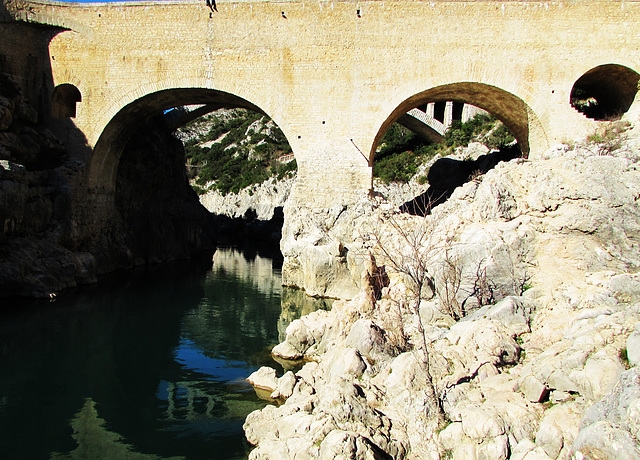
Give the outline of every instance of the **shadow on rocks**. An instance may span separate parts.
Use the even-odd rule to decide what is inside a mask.
[[[498,151],[483,155],[474,160],[458,160],[450,158],[442,158],[436,161],[430,169],[427,176],[429,187],[425,193],[401,205],[400,210],[413,215],[422,216],[428,215],[434,207],[445,202],[452,194],[456,188],[480,175],[484,174],[495,167],[499,162],[506,161],[521,157],[522,153],[518,145],[507,146]]]

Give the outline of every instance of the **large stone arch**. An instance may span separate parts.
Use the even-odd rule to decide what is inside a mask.
[[[153,116],[162,114],[165,110],[178,106],[201,104],[205,104],[210,112],[220,108],[243,108],[267,115],[261,108],[247,100],[233,94],[218,90],[202,88],[175,88],[161,90],[147,94],[127,104],[118,111],[106,125],[96,142],[90,162],[88,178],[88,186],[100,191],[109,193],[115,189],[116,178],[119,160],[125,146],[130,138],[143,121]]]
[[[532,149],[548,149],[548,140],[540,122],[531,109],[522,99],[509,92],[492,85],[474,82],[457,82],[434,87],[416,94],[406,99],[397,106],[382,124],[375,137],[369,156],[372,163],[376,147],[389,127],[411,109],[430,102],[454,101],[468,103],[488,111],[504,123],[518,141],[524,156],[527,156]]]

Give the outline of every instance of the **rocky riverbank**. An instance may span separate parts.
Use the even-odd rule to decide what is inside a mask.
[[[625,142],[555,146],[535,160],[511,160],[456,189],[450,199],[424,218],[398,213],[396,207],[378,198],[361,203],[346,248],[334,241],[335,253],[358,259],[363,269],[358,293],[350,300],[334,301],[332,312],[318,311],[293,322],[287,329],[287,339],[272,351],[281,358],[309,359],[300,371],[279,377],[264,369],[251,377],[257,386],[269,389],[285,403],[250,414],[244,426],[248,441],[256,445],[249,458],[412,458],[499,459],[640,458],[640,278],[637,273],[640,266],[640,153],[634,128]],[[347,211],[335,210],[334,221]]]

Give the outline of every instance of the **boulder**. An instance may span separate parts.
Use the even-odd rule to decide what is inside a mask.
[[[320,344],[324,341],[328,340],[331,335],[330,331],[333,326],[333,322],[334,318],[325,310],[319,310],[293,321],[286,327],[286,336],[285,341],[273,348],[272,353],[277,356],[287,359],[298,359],[311,352],[317,351]]]
[[[353,458],[356,458],[357,447],[356,443],[357,435],[341,430],[334,430],[325,437],[320,446],[320,454],[319,458],[322,460],[345,460]]]
[[[468,406],[461,411],[462,426],[462,430],[466,436],[478,442],[486,439],[493,438],[504,434],[506,429],[505,423],[500,416],[497,411],[489,406],[479,405],[472,404]]]
[[[278,399],[276,398],[281,398],[285,399],[290,397],[293,393],[294,388],[296,383],[296,377],[290,370],[277,380],[277,385],[275,390],[271,394],[271,398]]]
[[[274,392],[278,387],[278,381],[275,369],[269,367],[263,366],[257,371],[251,374],[247,379],[248,382],[255,387],[259,389],[268,390]]]
[[[486,306],[472,313],[464,320],[475,320],[481,318],[491,319],[497,321],[506,326],[518,334],[530,332],[530,327],[531,315],[534,309],[534,305],[530,300],[520,296],[507,296],[493,305]]]
[[[573,445],[573,449],[576,454],[583,456],[577,458],[596,459],[619,460],[635,459],[640,458],[640,446],[635,438],[627,431],[616,427],[606,420],[601,420],[581,430]]]
[[[524,394],[527,399],[532,402],[543,402],[547,397],[549,393],[549,390],[546,385],[539,381],[535,376],[531,375],[527,375],[519,381],[519,387],[520,391]]]
[[[580,406],[576,404],[562,404],[553,406],[545,413],[540,422],[535,438],[535,444],[543,449],[548,456],[552,458],[559,458],[562,452],[568,452],[578,432],[580,421]]]
[[[360,377],[365,371],[367,366],[358,350],[353,348],[347,348],[345,349],[339,348],[333,350],[326,355],[325,360],[327,367],[328,365],[327,380],[330,382],[336,382],[345,379],[349,380]]]
[[[599,421],[606,420],[615,425],[634,430],[637,422],[633,421],[631,426],[627,423],[635,419],[629,416],[629,410],[634,411],[640,398],[640,368],[635,367],[621,374],[619,379],[612,391],[586,411],[581,423],[581,427],[586,427]]]
[[[352,326],[346,340],[347,345],[356,349],[364,356],[371,358],[377,357],[383,354],[388,354],[389,352],[385,337],[385,332],[378,326],[369,319],[358,319]]]
[[[551,456],[550,458],[541,447],[537,447],[534,442],[528,439],[524,439],[515,445],[511,452],[510,460],[551,460]]]
[[[589,458],[625,459],[630,458],[640,458],[640,444],[637,437],[640,432],[640,368],[635,367],[621,374],[619,381],[610,393],[586,411],[581,422],[581,429],[573,445],[573,450]]]

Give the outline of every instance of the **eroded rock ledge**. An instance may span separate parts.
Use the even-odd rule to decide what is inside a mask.
[[[246,438],[255,446],[250,459],[352,458],[501,459],[636,458],[640,456],[638,345],[640,334],[640,213],[639,151],[633,143],[603,156],[595,148],[558,146],[534,161],[514,160],[457,189],[452,198],[424,219],[398,214],[383,202],[371,201],[351,228],[348,251],[337,241],[324,241],[321,234],[315,235],[320,249],[360,258],[363,269],[358,294],[351,300],[336,300],[332,312],[318,311],[295,321],[287,328],[287,339],[273,350],[276,356],[311,359],[298,373],[270,379],[274,396],[286,397],[286,402],[250,414],[245,423]],[[417,295],[410,276],[393,270],[393,259],[411,255],[406,238],[417,231],[423,234],[417,245],[428,264],[430,282],[423,286],[419,308],[412,308]],[[334,210],[336,222],[346,211]]]

